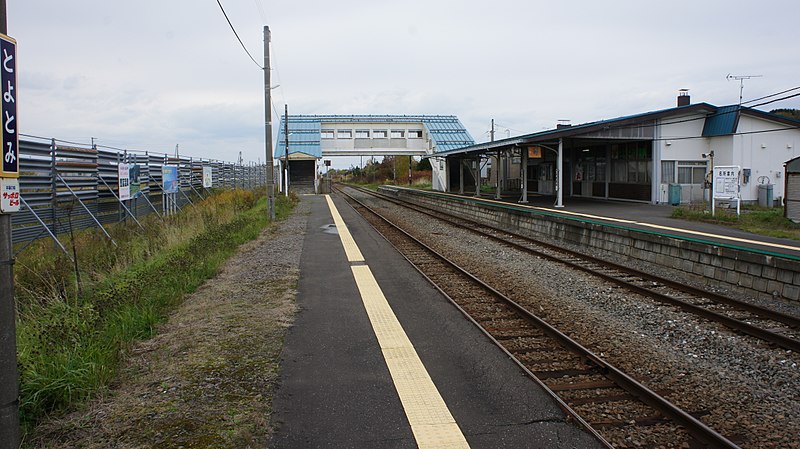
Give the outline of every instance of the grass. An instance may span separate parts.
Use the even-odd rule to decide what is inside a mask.
[[[80,288],[71,262],[62,254],[55,252],[50,242],[38,242],[19,256],[16,277],[19,318],[17,328],[18,362],[20,373],[20,417],[26,432],[45,415],[55,411],[74,408],[99,392],[113,379],[118,369],[121,356],[132,342],[152,336],[156,327],[181,301],[184,295],[194,291],[207,279],[214,276],[221,265],[243,243],[257,237],[268,224],[264,199],[258,201],[253,191],[236,190],[217,193],[161,223],[155,216],[144,221],[145,232],[124,223],[109,228],[120,247],[113,247],[102,235],[93,230],[76,233],[75,239],[82,282]],[[276,216],[282,219],[292,211],[294,201],[281,196],[276,199]]]
[[[796,224],[784,217],[783,208],[765,208],[757,206],[745,205],[741,211],[741,216],[737,217],[735,209],[718,208],[715,212],[715,217],[711,217],[709,212],[702,207],[696,206],[682,206],[674,208],[671,217],[687,220],[698,221],[725,225],[756,234],[773,237],[800,240],[800,224]]]

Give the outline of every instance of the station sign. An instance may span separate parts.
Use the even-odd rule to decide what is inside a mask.
[[[0,121],[2,128],[0,146],[2,150],[2,168],[0,172],[0,178],[19,178],[19,148],[17,112],[18,108],[16,100],[17,92],[16,51],[16,40],[0,33],[0,88],[2,92],[2,98],[0,112]]]
[[[528,147],[528,158],[533,159],[537,159],[542,158],[542,147],[538,146],[530,146],[532,147]]]

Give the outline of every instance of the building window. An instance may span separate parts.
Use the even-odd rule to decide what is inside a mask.
[[[386,130],[373,130],[373,138],[378,139],[383,139],[387,138],[387,134],[388,134]]]
[[[705,161],[677,161],[678,171],[678,184],[702,184],[705,179],[707,165]]]
[[[409,130],[408,133],[408,138],[411,139],[421,139],[422,137],[422,131],[420,130]]]
[[[652,173],[652,150],[650,142],[633,142],[629,143],[612,145],[611,150],[611,160],[612,168],[611,172],[612,182],[617,183],[647,184],[651,183]]]
[[[370,131],[368,130],[356,130],[355,133],[355,138],[360,139],[365,139],[369,138]]]
[[[341,129],[337,130],[337,138],[340,139],[351,139],[352,137],[352,130],[348,129]]]
[[[321,138],[324,139],[333,139],[334,137],[334,131],[332,130],[322,130],[321,133]]]
[[[404,138],[405,133],[404,130],[391,130],[391,138],[395,139],[396,138],[401,139],[399,138]]]
[[[661,161],[661,183],[675,183],[675,161]]]

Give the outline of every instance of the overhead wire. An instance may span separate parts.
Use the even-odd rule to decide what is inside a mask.
[[[265,68],[259,64],[246,47],[239,36],[235,28],[232,24],[229,18],[222,5],[220,0],[216,0],[219,6],[230,27],[240,44],[246,53],[250,58],[262,71]]]
[[[769,95],[750,100],[744,102],[741,104],[746,104],[772,97],[800,89],[800,85],[796,87],[779,92]]]

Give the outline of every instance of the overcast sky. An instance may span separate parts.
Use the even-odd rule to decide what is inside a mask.
[[[273,93],[274,107],[281,113],[286,102],[291,114],[456,114],[477,141],[486,141],[491,118],[498,122],[498,138],[552,128],[560,118],[579,123],[672,107],[679,88],[689,88],[693,101],[720,105],[738,103],[739,82],[726,80],[726,75],[764,75],[745,81],[744,101],[800,86],[800,54],[797,30],[800,4],[797,0],[756,1],[576,1],[500,0],[307,1],[227,0],[221,1],[244,43],[259,63],[263,63],[263,25],[269,25],[272,32]],[[8,34],[18,40],[20,125],[22,133],[87,143],[95,136],[99,144],[172,153],[177,143],[184,155],[236,161],[240,150],[247,161],[264,160],[263,73],[241,48],[214,0],[8,0]],[[761,108],[800,108],[800,96]],[[334,161],[334,167],[349,166],[351,159]]]

